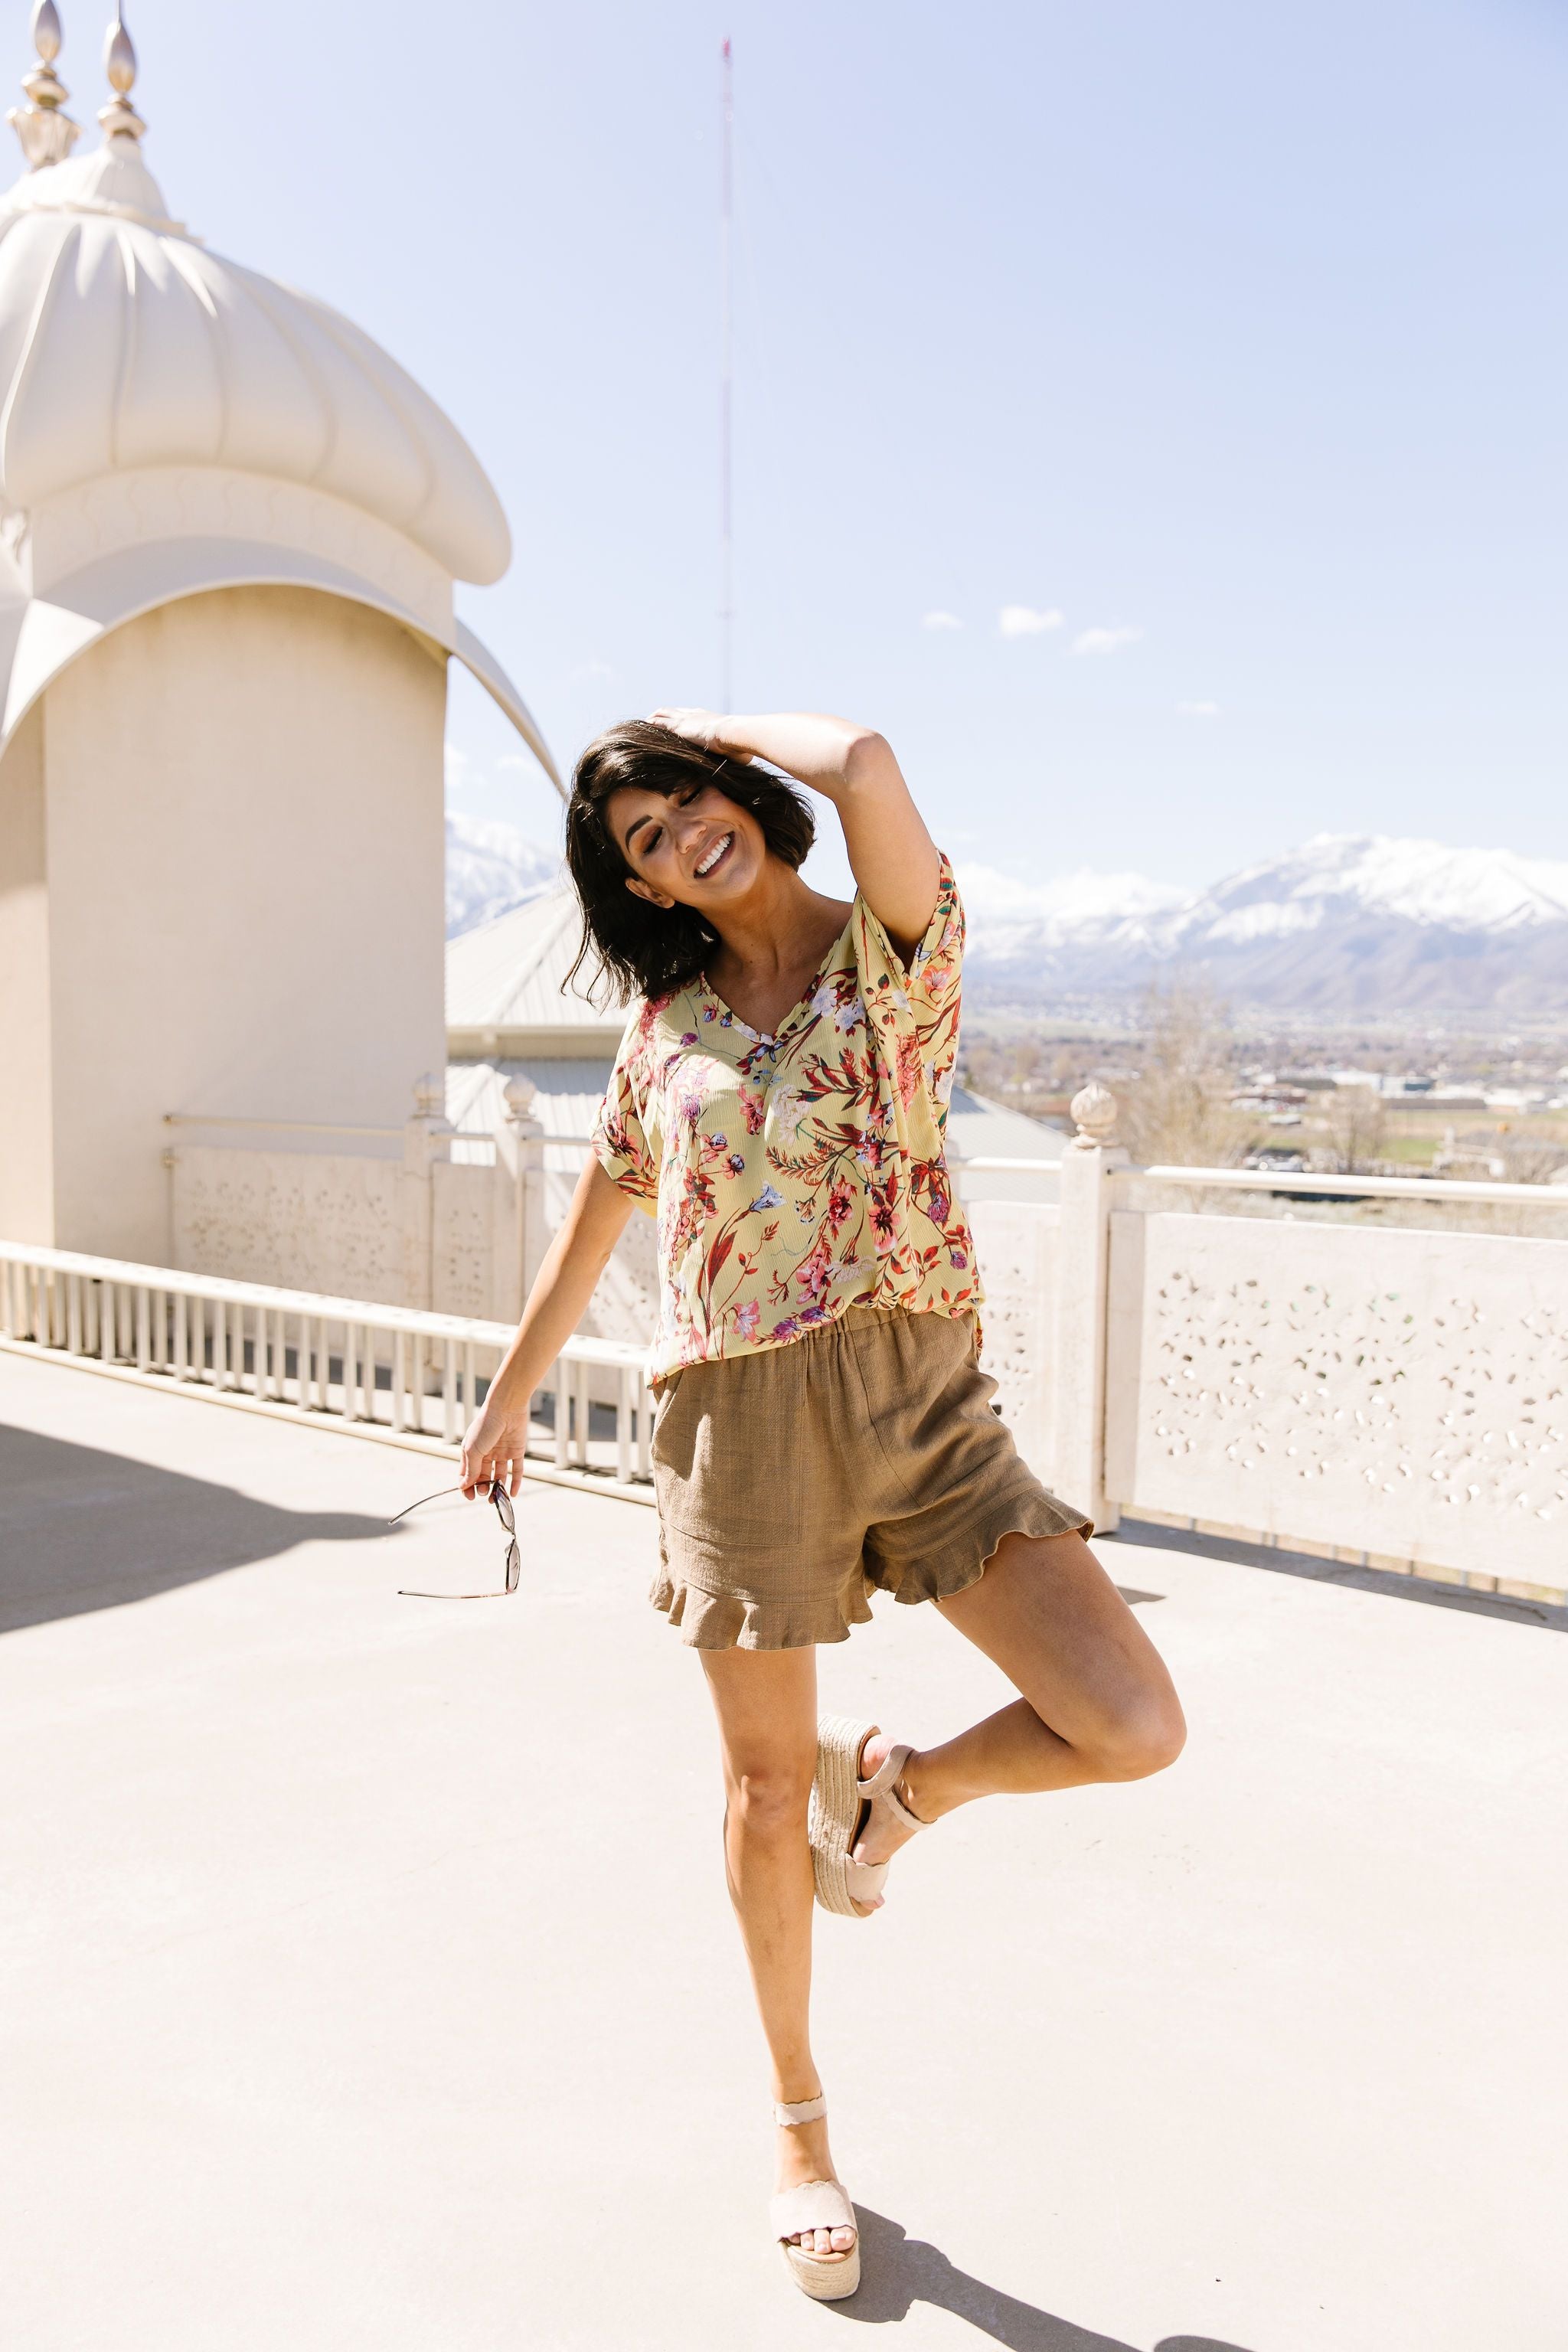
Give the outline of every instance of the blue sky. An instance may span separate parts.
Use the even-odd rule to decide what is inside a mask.
[[[574,0],[568,8],[475,0],[464,10],[277,0],[266,11],[132,0],[148,155],[173,207],[220,249],[325,297],[374,333],[447,405],[495,478],[517,542],[510,575],[459,604],[517,677],[563,763],[609,718],[716,694],[718,43],[732,33],[737,64],[737,705],[835,708],[882,726],[954,850],[1033,877],[1088,865],[1196,884],[1321,831],[1391,830],[1568,857],[1568,13],[1554,0],[1325,0],[1310,10],[1219,0],[1030,0],[1030,5]],[[464,680],[451,698],[463,806],[548,833],[552,796],[515,763],[505,726]],[[63,74],[81,121],[100,103],[100,20],[67,0]],[[27,59],[25,10],[13,3],[15,75]],[[998,628],[1009,606],[1060,624]]]

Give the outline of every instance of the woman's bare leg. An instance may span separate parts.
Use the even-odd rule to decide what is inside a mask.
[[[1077,1534],[1042,1539],[1016,1534],[1004,1538],[976,1584],[938,1604],[943,1616],[998,1664],[1021,1695],[1017,1700],[941,1746],[911,1754],[900,1790],[919,1820],[934,1821],[963,1803],[992,1793],[1024,1793],[1146,1776],[1174,1761],[1184,1740],[1184,1723],[1170,1676],[1154,1647],[1086,1543]],[[910,1835],[880,1807],[857,1851],[867,1862],[885,1859]],[[862,1771],[873,1771],[893,1743],[880,1733],[865,1745]]]
[[[810,2050],[809,2009],[812,1949],[813,1874],[806,1820],[816,1748],[816,1651],[805,1648],[783,1651],[720,1651],[700,1653],[719,1721],[726,1795],[725,1851],[729,1889],[739,1920],[772,2066],[773,2097],[790,2105],[811,2099],[822,2089]],[[778,2189],[834,2176],[825,2119],[778,2130]],[[853,2242],[853,2231],[802,2232],[799,2242],[821,2253],[845,2252]]]

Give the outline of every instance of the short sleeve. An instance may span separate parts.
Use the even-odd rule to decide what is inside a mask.
[[[944,853],[941,857],[938,898],[931,917],[910,965],[908,985],[912,1006],[922,1015],[941,1013],[955,1002],[960,988],[965,936],[964,912],[950,861]]]
[[[621,1190],[652,1213],[658,1206],[658,1170],[645,1126],[646,1098],[646,1043],[642,1007],[627,1027],[591,1132],[591,1145],[601,1166]]]
[[[938,897],[927,927],[906,966],[883,927],[861,896],[857,902],[866,946],[873,951],[868,961],[881,961],[919,1024],[941,1017],[958,1003],[965,934],[963,909],[950,859],[943,853],[940,859]]]

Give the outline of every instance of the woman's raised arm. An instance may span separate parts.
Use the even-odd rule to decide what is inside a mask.
[[[651,716],[689,739],[738,759],[762,758],[832,801],[841,820],[851,869],[867,902],[901,951],[910,951],[923,936],[936,904],[939,884],[939,856],[888,742],[879,733],[841,718],[805,713],[736,717],[696,709],[659,709]]]

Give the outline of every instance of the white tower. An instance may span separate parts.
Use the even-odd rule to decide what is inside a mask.
[[[385,352],[334,310],[214,255],[173,218],[141,155],[143,125],[129,101],[136,61],[121,21],[110,29],[102,144],[73,159],[54,0],[38,0],[27,106],[10,114],[30,168],[0,202],[0,1234],[147,1262],[167,1255],[166,1113],[396,1127],[407,1117],[415,1080],[443,1064],[443,747],[447,660],[456,655],[480,679],[553,777],[547,748],[507,676],[453,614],[454,581],[494,582],[510,561],[507,523],[488,478],[449,420]]]

